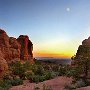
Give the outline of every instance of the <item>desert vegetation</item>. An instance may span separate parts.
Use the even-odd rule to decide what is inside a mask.
[[[0,86],[1,90],[8,90],[10,87],[19,85],[23,84],[24,79],[25,80],[29,80],[30,83],[36,83],[43,82],[43,81],[52,79],[56,77],[61,76],[72,77],[73,79],[72,83],[70,84],[72,85],[67,86],[69,85],[65,85],[65,89],[69,89],[67,88],[72,89],[79,88],[81,87],[90,85],[90,78],[88,78],[89,76],[88,74],[88,77],[85,70],[86,68],[85,63],[86,61],[87,63],[87,59],[83,59],[85,60],[85,62],[83,61],[82,60],[77,62],[76,57],[77,59],[77,56],[73,56],[72,59],[72,61],[75,63],[72,65],[62,65],[51,63],[45,63],[44,61],[44,63],[37,60],[36,59],[34,63],[30,63],[30,61],[16,61],[9,63],[9,71],[4,74],[3,78],[0,82]],[[45,86],[43,87],[44,89],[42,90],[53,90],[49,87]],[[35,87],[35,90],[39,90],[39,87]],[[89,74],[89,70],[88,73]],[[88,63],[89,65],[89,62]]]
[[[67,72],[70,68],[70,66],[68,65],[62,65],[51,63],[46,63],[48,64],[40,62],[36,60],[34,63],[30,63],[30,61],[22,61],[24,62],[20,61],[15,61],[10,63],[9,66],[9,70],[8,72],[4,74],[3,78],[0,82],[0,88],[7,90],[8,90],[9,87],[14,86],[20,85],[23,84],[24,79],[25,80],[29,80],[30,83],[36,83],[43,82],[43,81],[52,79],[58,76],[65,76]],[[45,87],[43,88],[49,88],[47,87],[43,86]],[[47,90],[49,89],[44,89]]]
[[[81,46],[83,45],[79,46],[79,48],[76,54],[77,55],[72,56],[71,60],[72,58],[72,63],[73,63],[70,69],[67,73],[68,78],[69,77],[72,77],[73,79],[72,85],[71,86],[67,86],[67,85],[64,87],[68,88],[72,88],[70,87],[74,88],[78,88],[88,86],[90,86],[90,46],[86,45]]]
[[[0,86],[1,90],[8,90],[10,87],[19,85],[23,84],[24,79],[25,80],[29,80],[30,83],[36,83],[43,82],[43,81],[52,79],[56,77],[61,76],[72,77],[73,79],[73,80],[72,84],[68,86],[69,85],[65,85],[65,89],[70,88],[75,89],[73,88],[78,88],[84,86],[90,85],[90,81],[89,83],[90,78],[85,78],[85,74],[86,75],[84,71],[83,73],[84,69],[83,71],[84,68],[81,68],[83,64],[79,64],[83,62],[81,61],[82,62],[77,62],[77,63],[74,61],[75,62],[74,64],[76,65],[72,66],[74,65],[62,65],[51,63],[43,63],[39,61],[36,60],[34,63],[30,63],[30,61],[19,61],[11,62],[9,65],[9,70],[8,72],[4,74],[3,78],[0,82]],[[44,90],[53,90],[48,88],[50,87],[48,87],[44,86],[44,88],[43,86]],[[35,87],[35,90],[39,90],[39,87]],[[73,59],[74,60],[75,60],[76,56],[75,56],[71,58]]]

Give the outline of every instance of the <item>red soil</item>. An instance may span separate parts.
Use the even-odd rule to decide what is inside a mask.
[[[51,87],[53,90],[64,90],[64,86],[71,83],[72,81],[72,79],[71,78],[63,77],[57,77],[57,78],[49,80],[42,82],[41,82],[37,84],[33,83],[29,83],[28,80],[26,83],[25,81],[23,85],[15,86],[8,90],[34,90],[35,85],[36,86],[40,88],[40,90],[43,90],[43,85]]]

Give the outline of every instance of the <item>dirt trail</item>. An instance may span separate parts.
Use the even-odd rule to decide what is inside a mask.
[[[66,84],[70,84],[72,80],[71,78],[63,77],[57,77],[57,78],[49,80],[42,82],[38,83],[38,84],[26,82],[25,81],[23,85],[15,86],[9,89],[10,90],[34,90],[34,87],[37,86],[41,89],[38,90],[43,90],[43,85],[51,87],[53,90],[63,90],[65,85]]]

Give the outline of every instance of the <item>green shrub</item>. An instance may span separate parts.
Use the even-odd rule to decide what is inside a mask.
[[[40,82],[42,82],[46,80],[45,77],[46,76],[40,76],[39,81]]]
[[[52,68],[53,71],[57,72],[59,69],[59,65],[53,65]]]
[[[38,75],[34,75],[32,78],[33,82],[38,83],[38,82],[42,82],[46,80],[47,80],[45,75],[43,76]]]
[[[32,72],[33,73],[29,72],[26,72],[25,74],[25,78],[29,80],[31,82],[33,82],[34,73]]]
[[[66,76],[71,77],[73,77],[74,81],[75,79],[76,81],[81,79],[79,73],[79,69],[77,68],[72,68],[72,69],[66,72]]]
[[[36,87],[35,85],[34,90],[39,90],[40,89],[37,85]]]
[[[33,71],[35,75],[41,75],[41,77],[44,73],[44,69],[42,65],[35,65],[32,70]]]
[[[12,85],[9,83],[5,81],[0,81],[0,90],[8,90]]]
[[[11,80],[9,79],[0,81],[0,90],[7,90],[12,86],[15,86],[23,84],[23,81],[19,78],[16,78],[12,79]],[[3,89],[1,89],[1,88],[2,88]]]
[[[40,78],[40,76],[38,75],[34,75],[33,78],[33,82],[38,83]]]
[[[90,86],[90,81],[87,81],[86,84],[88,86]]]
[[[43,85],[43,90],[51,90],[53,89],[49,86]]]
[[[44,83],[43,88],[43,90],[51,90],[53,89],[49,86],[46,86]],[[35,85],[34,90],[40,90],[40,89],[37,85],[36,87]]]
[[[43,67],[45,71],[50,70],[51,70],[51,69],[50,65],[46,64],[48,65],[43,65]]]
[[[25,74],[26,79],[29,79],[34,76],[34,73],[32,72],[33,73],[27,72]]]
[[[45,80],[48,80],[53,78],[57,75],[52,71],[47,71],[45,74]]]
[[[70,85],[66,85],[64,86],[64,90],[76,90],[76,86],[72,84]]]
[[[81,80],[80,80],[75,83],[77,83],[77,87],[80,88],[81,87],[85,87],[86,85],[86,83]]]
[[[23,65],[23,69],[24,67],[25,71],[33,69],[32,68],[32,64],[31,66],[30,61],[26,61]]]
[[[7,80],[10,79],[10,75],[7,74],[3,76],[3,80]]]
[[[19,78],[13,78],[15,79],[11,80],[11,85],[13,86],[22,85],[23,84],[23,80]]]
[[[24,68],[23,64],[19,61],[15,62],[12,62],[10,66],[11,70],[13,75],[18,75],[21,79],[25,79],[25,76],[26,68]]]
[[[41,62],[37,60],[35,62],[36,65],[41,65]]]
[[[60,76],[66,75],[66,71],[67,71],[66,67],[62,66],[63,67],[60,67],[59,71],[58,69],[59,75]]]

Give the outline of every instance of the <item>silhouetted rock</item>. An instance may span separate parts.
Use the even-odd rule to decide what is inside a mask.
[[[89,55],[90,57],[90,36],[89,38],[82,41],[82,45],[79,45],[78,49],[74,58],[74,60],[72,60],[72,65],[75,65],[75,63],[79,62],[84,59],[85,61],[86,58],[90,58]],[[83,58],[83,59],[82,60],[82,58]]]
[[[89,51],[90,45],[90,36],[89,38],[82,41],[82,45],[79,46],[76,54],[76,57],[80,57],[78,58],[83,57],[81,55],[89,54],[88,55],[90,54],[90,49]]]
[[[87,39],[83,40],[82,45],[90,45],[90,37]]]

